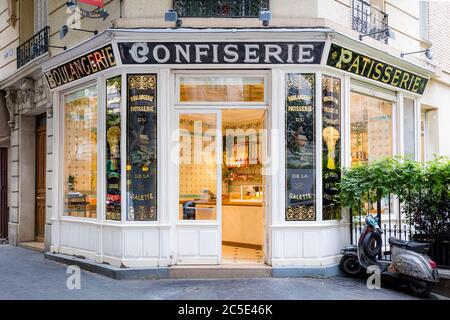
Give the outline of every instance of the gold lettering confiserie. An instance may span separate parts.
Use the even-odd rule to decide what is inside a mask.
[[[53,89],[59,86],[75,81],[93,74],[107,69],[116,66],[116,62],[111,44],[102,48],[75,59],[65,64],[45,72],[45,75],[50,88]]]

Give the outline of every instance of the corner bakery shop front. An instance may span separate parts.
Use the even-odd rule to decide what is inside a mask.
[[[54,176],[52,181],[54,190],[51,244],[51,252],[73,255],[122,267],[168,267],[176,265],[269,265],[274,275],[336,275],[341,248],[350,242],[349,216],[339,205],[336,195],[342,168],[392,155],[418,155],[419,99],[428,81],[429,71],[327,29],[230,30],[220,29],[108,30],[46,61],[43,68],[54,102]]]

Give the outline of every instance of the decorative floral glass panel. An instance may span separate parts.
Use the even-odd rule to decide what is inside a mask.
[[[286,134],[285,138],[286,144],[286,221],[316,220],[315,207],[315,94],[315,74],[287,74],[286,83],[287,92],[286,95],[286,115],[285,130]]]
[[[121,220],[121,190],[120,186],[121,178],[120,172],[121,168],[120,142],[121,136],[121,121],[120,117],[121,95],[121,77],[117,76],[106,80],[106,220]]]
[[[157,219],[157,111],[156,94],[157,78],[155,74],[129,74],[127,77],[127,108],[128,112],[127,123],[127,164],[126,168],[127,174],[127,220],[138,221],[153,221]]]
[[[329,76],[323,76],[322,81],[322,145],[323,155],[322,172],[323,198],[322,212],[323,220],[339,219],[341,211],[340,205],[338,200],[339,186],[341,175],[341,150],[340,146],[341,142],[341,79]]]
[[[96,86],[92,86],[64,96],[64,179],[63,183],[64,187],[64,214],[70,216],[96,218],[97,200],[97,91]]]

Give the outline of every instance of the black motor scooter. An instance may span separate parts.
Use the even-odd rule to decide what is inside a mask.
[[[438,273],[435,262],[426,254],[429,250],[430,244],[421,242],[400,240],[393,237],[388,238],[391,249],[391,261],[385,261],[377,259],[381,252],[382,246],[381,229],[378,224],[378,219],[369,214],[365,217],[365,226],[359,238],[358,245],[347,246],[342,249],[343,256],[340,262],[340,268],[346,274],[352,276],[362,275],[363,271],[370,266],[377,266],[379,267],[383,277],[387,277],[407,283],[414,295],[424,297],[429,296],[435,283],[439,281]]]

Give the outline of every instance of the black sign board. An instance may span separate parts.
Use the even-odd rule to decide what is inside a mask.
[[[418,94],[423,94],[427,84],[428,79],[388,64],[347,49],[332,43],[327,61],[327,65],[367,78]]]
[[[45,72],[45,76],[50,89],[53,89],[66,84],[110,68],[116,66],[116,62],[111,44],[110,44],[72,60],[71,61]]]
[[[314,74],[287,74],[286,120],[286,221],[309,220],[315,220],[315,101],[315,78]]]
[[[149,221],[156,220],[157,215],[156,207],[157,203],[157,111],[156,94],[157,78],[156,74],[127,74],[127,107],[128,113],[127,138],[127,196],[128,214],[127,219],[137,221]]]
[[[121,58],[123,64],[320,64],[324,46],[324,42],[141,42],[137,43],[133,42],[123,42],[118,44]]]

